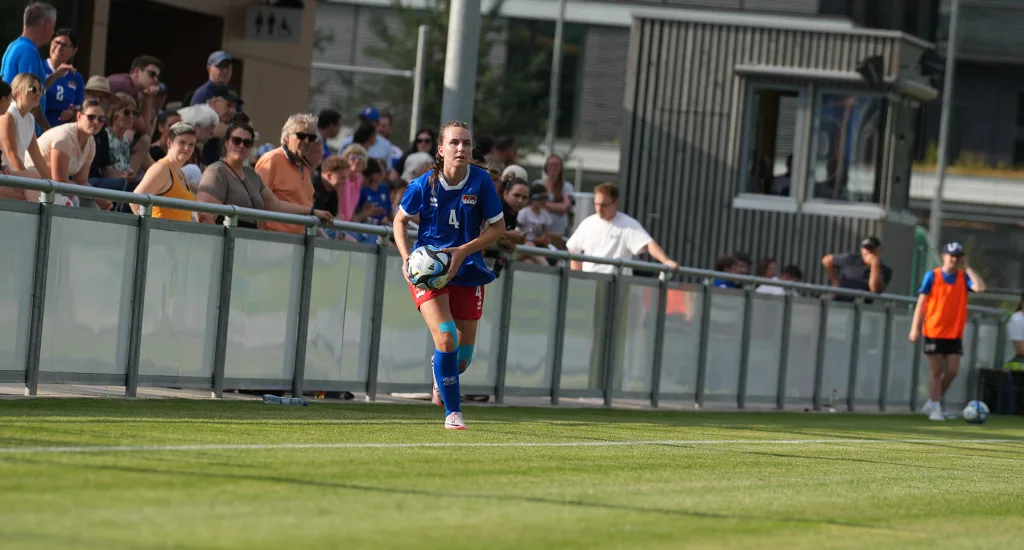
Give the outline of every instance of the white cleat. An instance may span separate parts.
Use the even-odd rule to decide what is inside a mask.
[[[937,407],[937,403],[929,399],[925,403],[920,410],[920,412],[926,415],[930,415],[933,410]]]
[[[936,404],[932,409],[928,416],[929,420],[934,421],[944,421],[945,417],[940,407]]]
[[[453,412],[446,416],[445,425],[445,429],[452,430],[465,430],[466,427],[463,421],[463,417],[461,412]]]

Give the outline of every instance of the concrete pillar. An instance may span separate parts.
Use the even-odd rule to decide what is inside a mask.
[[[456,120],[463,121],[472,126],[480,34],[481,12],[481,0],[451,0],[444,77],[444,88],[441,112],[442,116],[441,125],[449,121]]]

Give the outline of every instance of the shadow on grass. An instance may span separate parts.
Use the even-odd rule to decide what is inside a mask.
[[[177,477],[182,476],[197,478],[283,484],[316,489],[334,489],[379,494],[428,498],[432,500],[439,498],[516,502],[609,511],[716,520],[791,523],[807,525],[844,527],[897,533],[898,529],[838,520],[794,517],[779,517],[738,514],[730,514],[666,508],[634,506],[624,504],[593,502],[571,499],[559,499],[533,496],[495,493],[477,493],[429,490],[301,479],[281,476],[264,476],[228,473],[201,472],[125,466],[97,465],[74,465],[53,461],[15,457],[3,457],[0,462],[18,463],[50,468],[56,467],[61,468],[73,467],[116,472]]]

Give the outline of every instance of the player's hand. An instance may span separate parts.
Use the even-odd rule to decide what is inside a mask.
[[[329,227],[333,224],[334,218],[332,214],[328,211],[324,210],[314,210],[313,215],[319,219],[321,225]]]
[[[449,281],[457,275],[460,268],[467,255],[465,251],[461,248],[448,248],[440,250],[449,254],[451,258],[448,271],[448,279]]]
[[[915,328],[912,328],[909,334],[908,338],[911,343],[915,343],[918,341],[920,334],[919,329]]]
[[[412,286],[412,283],[409,276],[408,263],[408,257],[403,258],[402,265],[402,272],[403,276],[409,285]]]

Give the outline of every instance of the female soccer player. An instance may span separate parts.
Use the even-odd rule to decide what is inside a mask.
[[[479,319],[482,314],[484,286],[496,278],[485,266],[482,252],[504,234],[503,207],[487,170],[471,165],[473,148],[472,135],[465,123],[454,121],[444,125],[441,130],[433,169],[409,183],[394,221],[395,241],[403,261],[403,274],[408,282],[408,260],[410,253],[406,232],[410,217],[419,216],[418,236],[415,247],[430,245],[440,248],[451,255],[448,284],[440,290],[425,290],[409,285],[415,304],[429,326],[435,347],[433,362],[435,404],[440,399],[446,411],[445,429],[465,430],[460,404],[459,376],[471,362]],[[485,221],[488,227],[481,232]]]
[[[943,248],[942,267],[926,273],[923,279],[913,317],[909,340],[916,343],[922,333],[925,338],[923,352],[928,356],[930,370],[929,387],[929,397],[921,411],[929,415],[930,420],[941,421],[945,419],[941,407],[941,400],[957,375],[962,351],[962,338],[968,315],[968,292],[985,292],[986,285],[981,276],[969,267],[963,248],[958,242],[950,242]]]

